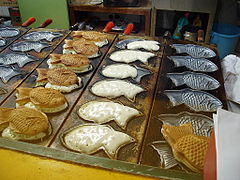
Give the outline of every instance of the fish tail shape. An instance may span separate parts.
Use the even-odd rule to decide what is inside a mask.
[[[137,76],[133,78],[132,78],[135,82],[140,83],[140,82],[142,78],[143,77],[147,75],[150,75],[152,73],[148,70],[143,68],[138,67],[136,68],[137,70]]]
[[[18,66],[21,67],[22,67],[26,64],[30,62],[36,61],[35,60],[35,59],[28,57],[27,56],[24,60],[20,61],[17,62]]]
[[[42,49],[49,47],[50,46],[46,44],[45,46],[45,44],[41,46],[35,48],[35,51],[39,53],[43,50]]]
[[[169,99],[174,107],[175,106],[176,106],[184,103],[182,97],[182,92],[171,90],[165,90],[164,93]]]
[[[156,150],[160,158],[160,167],[165,169],[169,169],[177,165],[178,165],[178,163],[175,159],[173,155],[172,151],[170,147],[167,143],[166,141],[156,141],[149,144],[154,150]]]
[[[5,76],[2,77],[3,82],[6,83],[12,78],[15,76],[22,74],[21,73],[13,71],[12,69],[11,72]]]
[[[184,56],[168,56],[167,58],[173,61],[175,66],[178,67],[185,66],[185,63]]]
[[[117,152],[120,148],[124,146],[130,142],[134,142],[135,140],[133,138],[126,134],[121,132],[113,132],[115,133],[108,137],[111,139],[108,139],[108,140],[104,142],[104,141],[102,142],[104,147],[105,148],[108,155],[113,159],[117,159]],[[121,146],[118,145],[121,144]],[[118,139],[117,141],[115,140]],[[120,137],[122,138],[119,138]]]
[[[176,53],[181,54],[182,53],[186,53],[186,49],[185,45],[181,44],[173,44],[172,46],[176,51]]]
[[[184,75],[182,74],[171,73],[167,73],[167,77],[171,79],[171,80],[175,85],[176,86],[180,86],[185,84]]]

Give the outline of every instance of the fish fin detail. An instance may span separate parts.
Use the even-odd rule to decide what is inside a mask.
[[[184,77],[183,79],[184,75],[180,74],[171,73],[167,73],[167,77],[171,79],[171,80],[174,84],[176,86],[180,86],[185,84]]]
[[[175,106],[176,106],[184,103],[182,99],[182,98],[181,94],[178,93],[174,91],[170,90],[165,90],[164,93],[169,99],[174,107]]]
[[[22,75],[20,74],[22,73],[16,72],[12,70],[12,72],[7,75],[2,77],[3,82],[6,83],[12,78],[18,75]]]
[[[30,62],[36,61],[33,59],[28,57],[23,61],[18,61],[17,63],[19,67],[22,67],[26,64]]]
[[[42,47],[38,47],[34,49],[34,50],[39,53],[43,50],[42,49],[49,47],[48,45],[43,45]]]
[[[160,167],[165,169],[169,169],[178,165],[178,163],[175,159],[172,152],[170,147],[167,143],[166,141],[156,141],[149,144],[154,150],[156,150],[160,158]]]

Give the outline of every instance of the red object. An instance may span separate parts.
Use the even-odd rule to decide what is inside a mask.
[[[206,154],[204,168],[204,180],[216,180],[217,178],[216,171],[217,173],[216,168],[216,150],[215,137],[214,130],[211,135],[210,140],[209,146]]]
[[[110,32],[113,27],[115,26],[114,22],[110,21],[109,21],[106,25],[104,29],[103,28],[103,32]]]
[[[44,28],[53,22],[53,20],[52,19],[48,19],[44,21],[39,27],[40,28]]]
[[[36,20],[34,17],[29,18],[26,22],[25,20],[24,24],[23,22],[21,26],[24,27],[26,27],[34,23]]]
[[[134,24],[130,23],[130,25],[129,23],[124,31],[124,34],[127,35],[129,35],[132,31],[134,27]]]

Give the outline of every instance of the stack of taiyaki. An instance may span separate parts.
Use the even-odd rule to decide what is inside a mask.
[[[201,172],[203,171],[205,156],[209,143],[209,137],[202,136],[198,136],[193,133],[193,129],[191,123],[187,124],[186,124],[179,126],[173,126],[165,124],[162,127],[161,131],[164,137],[170,145],[172,149],[174,157],[180,162],[182,163],[195,172]]]

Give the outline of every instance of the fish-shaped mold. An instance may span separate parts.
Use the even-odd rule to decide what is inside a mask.
[[[0,39],[0,47],[7,45],[6,44],[6,40],[4,39]]]
[[[191,44],[173,44],[170,46],[176,50],[176,53],[186,53],[193,57],[198,58],[211,58],[216,56],[216,53],[212,50],[208,48],[202,46]]]
[[[200,114],[191,113],[187,112],[180,112],[182,113],[174,114],[162,114],[157,117],[165,124],[168,124],[174,126],[179,126],[190,123],[192,124],[194,134],[200,136],[207,136],[209,137],[212,131],[213,125],[213,120],[207,116]]]
[[[139,41],[143,41],[143,39],[124,39],[126,40],[122,40],[118,42],[117,42],[115,46],[120,49],[126,49],[127,48],[127,44],[131,43],[132,42]]]
[[[218,67],[212,62],[211,61],[204,58],[194,58],[190,56],[169,56],[168,59],[172,60],[174,63],[175,67],[182,67],[184,66],[193,71],[206,72],[213,72],[218,70]]]
[[[21,42],[14,43],[14,44],[10,46],[10,49],[13,51],[25,52],[33,50],[37,52],[41,52],[42,50],[43,49],[49,47],[50,45],[46,43],[31,41],[19,41]]]
[[[133,79],[135,81],[139,83],[141,83],[140,82],[143,76],[149,75],[152,73],[148,70],[137,66],[133,66],[126,64],[110,64],[112,65],[104,66],[101,72],[102,75],[106,77],[113,78],[122,79],[129,78],[129,77]]]
[[[17,53],[11,53],[7,54],[0,54],[0,64],[9,65],[17,63],[19,67],[23,67],[26,64],[30,62],[32,62],[38,60],[34,57],[29,55]]]
[[[88,154],[92,154],[100,150],[104,150],[107,155],[112,159],[117,159],[117,154],[119,149],[124,146],[132,142],[134,142],[134,139],[128,135],[124,133],[117,131],[116,131],[109,126],[107,125],[89,124],[85,124],[73,128],[62,134],[61,139],[63,145],[69,149],[82,153]]]
[[[195,111],[215,112],[218,109],[216,108],[221,108],[223,105],[221,101],[219,99],[212,95],[206,92],[202,91],[193,90],[186,88],[187,89],[179,90],[165,90],[164,93],[170,100],[173,106],[178,106],[176,105],[184,104],[190,108],[191,109]]]
[[[157,151],[158,154],[160,159],[159,166],[160,167],[165,169],[169,169],[174,167],[178,165],[178,163],[175,159],[172,152],[171,148],[167,143],[166,141],[156,141],[154,142],[153,142],[149,144],[153,149]]]
[[[60,37],[61,37],[64,35],[58,32],[54,32],[42,31],[35,31],[33,32],[27,33],[27,34],[23,36],[23,39],[27,40],[36,41],[45,40],[49,41],[53,41],[53,39]]]
[[[139,93],[145,91],[142,87],[139,86],[123,80],[103,80],[97,82],[91,87],[90,91],[94,94],[101,97],[114,98],[122,96],[124,96],[130,100],[133,101],[135,101],[135,96]]]
[[[0,28],[0,37],[5,38],[9,38],[14,37],[20,34],[20,31],[18,29],[14,28]]]
[[[82,105],[78,111],[78,115],[85,120],[94,122],[95,123],[99,124],[103,124],[113,120],[122,128],[125,129],[129,120],[135,117],[142,115],[141,112],[133,108],[117,103],[109,101],[91,101],[87,103]]]
[[[212,90],[217,89],[220,85],[220,84],[217,80],[212,77],[202,73],[186,72],[182,72],[184,73],[167,73],[167,77],[170,78],[175,85],[175,86],[179,86],[184,85],[184,84],[193,89],[200,90]]]
[[[11,67],[7,66],[1,66],[0,64],[0,77],[4,83],[7,83],[10,79],[14,77],[14,76],[21,75],[20,71],[17,71]]]
[[[155,54],[150,52],[145,52],[137,50],[119,50],[121,51],[117,51],[113,52],[110,56],[110,59],[116,62],[119,62],[130,63],[138,60],[142,62],[143,63],[147,64],[148,63],[148,59],[150,59],[150,58],[155,56]]]
[[[131,42],[127,44],[127,49],[135,50],[138,49],[143,49],[149,51],[158,51],[160,48],[159,44],[161,44],[157,41],[151,40],[144,40],[142,41],[137,41]]]

